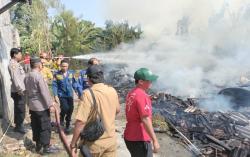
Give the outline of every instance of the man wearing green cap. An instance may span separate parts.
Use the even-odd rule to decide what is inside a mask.
[[[151,73],[151,71],[146,68],[141,68],[135,72],[134,76],[136,87],[129,92],[126,98],[126,116],[127,122],[126,127],[124,133],[124,137],[126,145],[132,157],[153,157],[153,152],[157,153],[160,147],[152,126],[152,109],[151,100],[149,96],[148,96],[146,92],[151,86],[152,82],[157,80],[158,76]],[[153,144],[153,150],[151,149]]]

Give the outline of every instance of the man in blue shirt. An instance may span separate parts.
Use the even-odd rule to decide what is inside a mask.
[[[88,83],[87,75],[86,74],[86,70],[81,70],[79,73],[78,82],[76,83],[74,83],[74,90],[75,88],[79,98],[81,98],[83,91],[84,90],[90,87]],[[101,62],[96,58],[90,58],[88,61],[88,67],[90,67],[92,65],[97,65]]]
[[[53,93],[55,98],[55,102],[60,103],[60,110],[61,108],[60,117],[60,121],[61,125],[64,125],[64,121],[66,121],[66,124],[65,133],[69,133],[70,131],[70,124],[72,113],[74,108],[73,103],[73,88],[76,88],[77,86],[78,85],[74,83],[75,81],[74,75],[73,71],[68,70],[69,64],[66,60],[62,60],[60,66],[61,68],[62,69],[54,73],[54,78],[52,84]]]

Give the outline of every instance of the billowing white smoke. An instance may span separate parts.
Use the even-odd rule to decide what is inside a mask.
[[[233,109],[233,105],[228,97],[219,96],[215,96],[209,99],[201,100],[199,102],[199,107],[202,108],[207,111],[221,111],[223,112],[235,110]]]
[[[182,96],[203,96],[214,91],[214,87],[219,86],[233,86],[238,82],[241,75],[247,73],[250,68],[250,43],[250,2],[246,0],[155,0],[103,0],[103,6],[106,6],[106,18],[118,21],[127,21],[131,24],[140,24],[144,33],[142,39],[132,45],[122,45],[111,53],[99,54],[93,54],[104,62],[123,62],[128,64],[130,73],[133,74],[136,69],[140,67],[147,67],[160,76],[156,86],[172,94]],[[87,58],[91,56],[84,56]]]

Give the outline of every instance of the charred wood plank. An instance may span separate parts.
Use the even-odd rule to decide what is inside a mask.
[[[232,157],[248,157],[248,150],[240,147],[235,149],[234,149]]]
[[[230,151],[233,149],[228,146],[223,142],[217,139],[210,135],[206,135],[207,138],[216,143],[220,145],[226,149]]]
[[[174,129],[175,129],[175,130],[180,136],[184,141],[185,139],[185,142],[187,142],[190,149],[196,156],[205,156],[201,153],[200,149],[197,148],[184,134],[183,136],[183,133],[176,128],[168,119],[165,119],[166,122]]]
[[[245,127],[241,126],[235,126],[236,131],[240,134],[249,139],[250,139],[250,128]]]
[[[221,146],[214,143],[211,143],[203,145],[203,147],[210,147],[214,149],[216,149],[222,152],[223,151],[225,151],[225,148]]]

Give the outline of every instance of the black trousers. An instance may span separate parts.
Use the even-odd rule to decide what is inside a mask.
[[[14,101],[14,122],[16,125],[17,126],[21,126],[23,123],[25,116],[25,97],[20,95],[17,93],[11,93],[11,96]]]
[[[50,114],[50,111],[48,110],[44,110],[46,111],[30,111],[31,117],[31,125],[33,137],[33,141],[34,141],[38,144],[40,144],[44,146],[48,146],[50,144],[51,132]]]
[[[60,105],[61,112],[60,113],[60,121],[63,122],[64,122],[65,119],[66,121],[66,127],[69,127],[71,119],[71,118],[73,111],[74,107],[73,102],[73,97],[59,97]]]
[[[126,145],[131,155],[131,157],[153,157],[153,155],[152,146],[150,142],[144,141],[129,141],[125,140]]]

